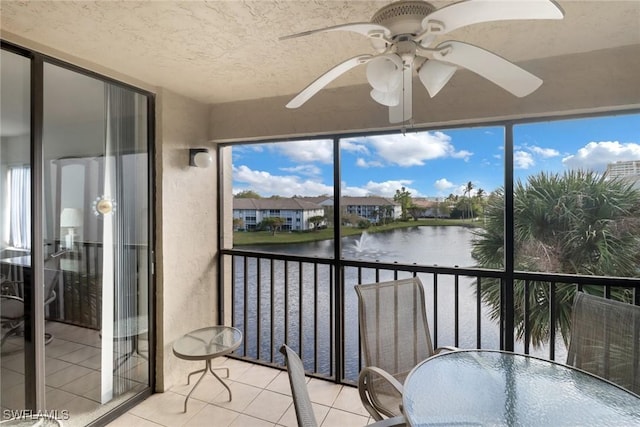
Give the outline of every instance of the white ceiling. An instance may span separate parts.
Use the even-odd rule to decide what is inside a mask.
[[[280,36],[311,29],[351,22],[369,21],[376,10],[390,2],[386,1],[258,0],[219,1],[0,1],[1,30],[117,71],[154,86],[162,87],[203,102],[214,104],[279,96],[292,96],[333,65],[357,54],[373,52],[368,40],[361,36],[344,32],[317,34],[297,39],[278,41]],[[514,62],[629,45],[640,44],[640,0],[614,1],[571,0],[558,2],[565,12],[565,19],[560,21],[515,21],[480,24],[462,28],[447,35],[446,39],[467,41],[496,53]],[[331,86],[336,87],[365,83],[364,70],[360,67],[340,77]],[[432,1],[438,9],[451,1]]]

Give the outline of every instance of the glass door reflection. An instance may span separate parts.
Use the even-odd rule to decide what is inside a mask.
[[[31,197],[30,94],[30,62],[28,58],[3,50],[0,58],[2,96],[0,132],[0,297],[1,343],[0,363],[1,367],[0,384],[0,403],[3,411],[2,418],[25,409],[25,394],[27,387],[25,377],[25,287],[29,282],[25,280],[25,271],[31,268],[30,250],[31,246]]]

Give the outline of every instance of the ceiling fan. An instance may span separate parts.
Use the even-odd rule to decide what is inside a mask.
[[[377,11],[369,22],[350,23],[288,35],[279,39],[284,40],[323,32],[350,31],[368,37],[377,53],[358,55],[338,64],[313,81],[287,104],[287,108],[298,108],[337,77],[357,66],[367,64],[367,80],[372,87],[371,96],[376,102],[389,107],[389,122],[394,123],[406,122],[412,115],[412,79],[414,70],[432,98],[448,83],[458,67],[466,68],[489,80],[518,97],[523,97],[535,91],[542,83],[541,79],[503,58],[493,53],[471,44],[453,40],[444,41],[432,47],[437,37],[468,25],[492,21],[542,19],[562,19],[564,14],[561,8],[551,0],[466,0],[437,9],[426,1],[402,0],[390,4]]]

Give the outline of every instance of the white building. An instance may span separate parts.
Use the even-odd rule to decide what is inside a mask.
[[[400,205],[391,199],[377,196],[355,197],[346,196],[342,198],[342,204],[345,208],[346,214],[354,214],[366,219],[373,223],[377,223],[383,215],[392,220],[400,218],[402,214],[402,209]]]
[[[606,175],[611,178],[622,178],[629,181],[633,183],[635,187],[640,188],[640,160],[632,160],[630,161],[620,161],[613,163],[608,164],[607,167]]]
[[[316,216],[324,216],[324,208],[318,204],[296,198],[267,198],[263,199],[243,198],[233,198],[233,218],[242,220],[242,224],[239,228],[249,230],[253,229],[266,218],[273,217],[279,217],[284,219],[283,230],[301,231],[313,229],[313,224],[309,224],[309,218]]]

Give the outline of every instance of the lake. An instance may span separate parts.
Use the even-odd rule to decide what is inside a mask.
[[[258,290],[258,267],[255,259],[248,259],[246,269],[250,284],[245,297],[243,285],[244,260],[236,258],[236,301],[234,323],[240,327],[244,326],[244,308],[247,314],[245,341],[248,346],[247,355],[268,359],[271,346],[264,338],[272,332],[276,349],[284,341],[297,348],[300,343],[298,337],[302,330],[302,345],[308,369],[330,374],[331,352],[330,344],[333,320],[331,302],[334,297],[329,266],[319,265],[315,271],[312,264],[303,264],[301,272],[299,263],[276,261],[273,265],[266,259],[259,264],[260,285]],[[473,232],[469,227],[447,226],[424,226],[399,229],[378,233],[364,233],[360,236],[344,237],[341,242],[343,258],[361,261],[444,266],[473,267],[475,263],[471,255]],[[345,377],[356,380],[358,372],[358,333],[357,300],[353,285],[377,282],[374,269],[345,268],[344,319]],[[437,281],[438,330],[434,331],[433,305],[434,301],[433,275],[419,274],[425,288],[429,324],[435,346],[455,345],[454,332],[454,277],[439,275]],[[459,277],[459,348],[477,348],[476,331],[477,308],[474,278]],[[324,258],[332,257],[334,248],[332,240],[298,244],[242,246],[242,249]],[[499,349],[499,325],[488,317],[488,309],[483,305],[481,309],[481,347],[487,349]],[[564,347],[561,342],[556,345],[556,360],[564,360]],[[392,272],[381,271],[378,281],[393,280]],[[532,354],[548,356],[548,348],[532,350]],[[522,351],[523,343],[518,343],[516,349]]]

